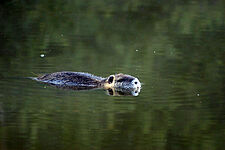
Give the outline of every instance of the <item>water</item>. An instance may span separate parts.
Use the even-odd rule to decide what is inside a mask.
[[[225,129],[225,110],[224,49],[225,45],[224,6],[223,0],[211,1],[182,1],[176,2],[155,0],[151,1],[78,1],[65,2],[59,1],[45,1],[35,2],[15,1],[1,2],[0,8],[0,43],[0,149],[4,150],[37,149],[116,149],[139,150],[154,149],[219,150],[224,149]],[[121,72],[138,77],[143,85],[139,96],[108,96],[104,90],[76,91],[56,88],[39,83],[26,78],[39,74],[67,70],[87,72],[104,77]]]

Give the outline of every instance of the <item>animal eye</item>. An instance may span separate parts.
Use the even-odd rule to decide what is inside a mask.
[[[133,82],[136,84],[137,84],[137,82]]]

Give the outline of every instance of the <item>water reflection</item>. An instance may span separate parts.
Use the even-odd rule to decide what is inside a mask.
[[[64,86],[60,85],[50,84],[44,83],[47,85],[58,88],[59,89],[63,89],[77,91],[89,91],[94,90],[92,91],[97,90],[106,91],[106,94],[112,96],[138,96],[141,90],[141,88],[136,88],[138,89],[132,88],[106,88],[108,89],[101,88],[90,86]]]
[[[4,122],[4,111],[2,107],[2,103],[0,103],[0,126],[3,126]]]
[[[1,1],[0,10],[0,94],[0,149],[93,149],[128,149],[132,150],[157,149],[185,149],[189,150],[196,149],[200,150],[211,149],[224,150],[225,93],[224,66],[225,62],[224,55],[225,40],[224,13],[225,4],[223,0],[175,1],[161,1],[157,0],[145,1],[119,1],[115,2],[103,1],[85,1],[81,0],[61,1],[48,1]],[[22,79],[31,76],[31,72],[40,73],[61,71],[63,70],[86,71],[105,76],[111,73],[122,72],[136,76],[146,84],[138,97],[128,96],[103,96],[103,90],[89,90],[84,92],[75,90],[64,90]],[[119,95],[120,91],[113,89],[104,92],[113,95]]]
[[[124,88],[110,88],[106,90],[108,95],[115,96],[138,96],[141,90],[141,88],[136,89],[132,89],[128,88],[130,89]]]

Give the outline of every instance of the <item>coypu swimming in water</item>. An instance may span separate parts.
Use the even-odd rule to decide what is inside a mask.
[[[105,78],[99,77],[88,73],[78,72],[74,72],[65,71],[61,72],[57,72],[43,75],[32,79],[45,83],[46,83],[60,87],[73,87],[74,89],[83,88],[89,89],[94,88],[102,88],[106,89],[106,90],[111,88],[126,89],[136,89],[140,91],[141,85],[140,81],[136,78],[132,76],[124,74],[119,73],[121,74],[110,75],[109,77]]]

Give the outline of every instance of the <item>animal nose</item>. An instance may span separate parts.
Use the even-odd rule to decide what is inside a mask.
[[[137,81],[133,83],[135,84],[135,85],[140,88],[141,87],[141,83]]]
[[[132,83],[133,88],[140,90],[139,89],[141,88],[141,84],[139,80],[136,78],[135,78]]]
[[[141,85],[142,84],[139,83],[135,84],[135,87],[138,89],[142,88],[141,87]]]

